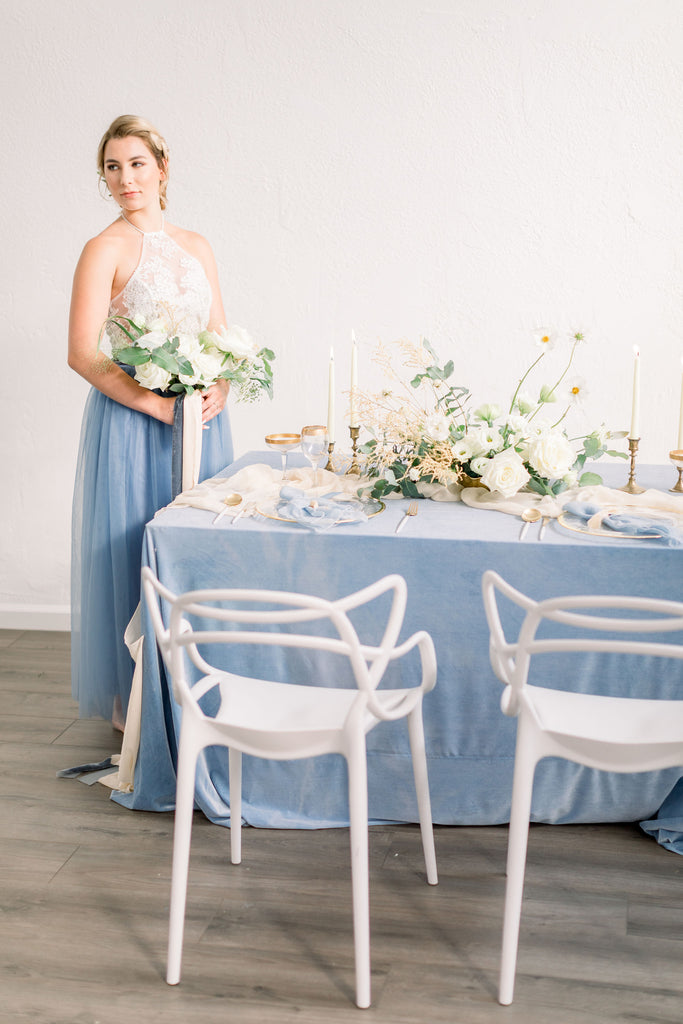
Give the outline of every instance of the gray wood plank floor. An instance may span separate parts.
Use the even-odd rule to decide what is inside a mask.
[[[679,1024],[683,1019],[683,859],[660,848],[634,825],[536,826],[532,828],[516,996],[513,1006],[503,1009],[495,1001],[504,882],[506,827],[438,828],[436,838],[441,885],[433,889],[425,884],[418,829],[411,826],[371,828],[371,881],[373,1008],[361,1012],[354,1007],[348,840],[345,830],[311,832],[244,829],[244,864],[229,865],[227,832],[196,815],[182,982],[172,989],[164,981],[172,816],[129,812],[110,801],[104,787],[55,778],[56,769],[104,757],[118,748],[119,737],[106,722],[79,721],[70,695],[68,634],[0,630],[0,691],[4,707],[0,725],[0,864],[1,1023],[72,1024],[260,1022],[344,1024],[361,1019],[394,1024],[504,1024],[518,1020],[530,1024],[611,1024],[616,1021]]]

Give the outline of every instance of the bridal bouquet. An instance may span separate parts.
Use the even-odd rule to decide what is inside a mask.
[[[570,352],[564,368],[552,385],[543,384],[533,398],[523,389],[530,375],[554,344],[552,336],[544,333],[537,336],[541,351],[519,380],[506,411],[493,404],[483,404],[472,413],[467,408],[471,397],[468,388],[450,383],[455,367],[451,360],[442,367],[431,345],[424,340],[419,347],[400,342],[404,365],[417,370],[407,384],[396,370],[388,353],[381,348],[377,359],[393,385],[377,395],[362,398],[362,415],[373,438],[360,448],[367,459],[366,472],[373,479],[372,496],[379,497],[393,492],[416,498],[425,492],[424,484],[479,484],[508,498],[524,488],[542,495],[557,495],[569,487],[602,483],[598,474],[584,470],[585,462],[606,455],[624,458],[628,456],[607,446],[609,441],[626,435],[610,433],[603,427],[586,434],[570,438],[563,424],[572,405],[583,396],[584,386],[581,379],[565,380],[577,348],[585,339],[580,331],[570,337]],[[561,411],[552,418],[547,414],[550,406],[561,400]]]
[[[239,401],[255,401],[262,390],[272,399],[273,387],[272,361],[275,353],[266,348],[258,350],[246,330],[238,326],[221,327],[219,331],[206,330],[196,335],[166,330],[161,322],[147,326],[141,319],[113,316],[106,321],[102,331],[113,327],[112,358],[117,362],[135,367],[135,380],[144,387],[179,394],[207,388],[221,378],[235,386]]]

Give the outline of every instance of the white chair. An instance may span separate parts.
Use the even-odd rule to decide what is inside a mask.
[[[683,631],[683,603],[625,596],[570,596],[536,602],[517,591],[491,570],[483,576],[483,598],[490,631],[490,657],[495,674],[506,685],[500,703],[505,714],[517,717],[517,734],[507,861],[507,875],[498,1002],[509,1006],[513,998],[533,782],[536,765],[543,757],[559,757],[600,770],[620,772],[639,772],[683,765],[683,701],[605,696],[529,684],[528,677],[532,657],[542,654],[596,652],[683,659],[683,644],[647,638],[649,634]],[[515,642],[506,641],[498,606],[497,591],[526,613]],[[570,678],[554,682],[571,684]]]
[[[403,578],[395,574],[337,602],[285,592],[242,590],[205,590],[174,596],[146,566],[143,570],[143,586],[161,653],[170,671],[174,695],[182,710],[179,744],[167,972],[167,983],[176,985],[180,979],[185,909],[197,756],[204,747],[218,745],[228,747],[231,818],[230,839],[232,864],[241,861],[241,754],[287,760],[338,752],[348,762],[351,860],[357,1006],[370,1006],[370,957],[368,867],[368,809],[365,736],[380,722],[407,717],[427,882],[437,884],[437,877],[422,718],[422,697],[433,688],[436,678],[436,659],[431,637],[422,630],[397,646],[406,605],[407,589]],[[247,645],[304,649],[342,656],[356,684],[346,688],[302,684],[319,682],[315,678],[281,682],[244,677],[208,664],[200,650],[210,644]],[[384,595],[389,609],[382,638],[377,646],[362,645],[348,615]],[[418,648],[422,680],[412,688],[382,689],[378,686],[388,665]],[[200,698],[216,688],[221,702],[215,717],[208,717],[199,706]],[[170,607],[169,626],[165,627],[161,610],[164,600]],[[333,667],[325,670],[325,680],[335,676]],[[322,635],[321,623],[327,623],[327,635]]]

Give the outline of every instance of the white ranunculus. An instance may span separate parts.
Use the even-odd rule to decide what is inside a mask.
[[[255,356],[257,352],[257,347],[246,330],[238,325],[233,325],[227,328],[221,325],[219,332],[210,332],[215,335],[214,345],[222,351],[230,354],[238,360]]]
[[[149,362],[136,366],[135,373],[135,378],[139,384],[148,389],[155,389],[166,390],[172,375],[160,367],[150,360]]]
[[[530,477],[520,457],[514,449],[505,449],[491,458],[481,478],[483,483],[489,490],[498,492],[507,499],[517,493],[528,481]]]
[[[163,332],[154,330],[156,331],[151,331],[139,338],[137,342],[138,346],[151,351],[163,345],[167,340],[167,336]]]
[[[576,460],[576,453],[566,436],[562,432],[556,431],[543,435],[535,440],[529,447],[528,461],[534,470],[541,476],[551,479],[564,477],[570,471]]]
[[[428,437],[437,442],[442,442],[447,440],[449,436],[449,421],[447,417],[440,413],[433,413],[425,419],[424,430]]]

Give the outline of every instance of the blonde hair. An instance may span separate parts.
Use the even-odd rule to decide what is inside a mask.
[[[99,144],[97,155],[97,166],[100,182],[104,182],[104,154],[107,143],[113,139],[120,139],[132,136],[140,138],[145,144],[154,157],[160,169],[164,171],[166,177],[160,182],[159,193],[161,209],[165,210],[167,205],[166,194],[168,178],[168,165],[169,153],[167,143],[161,134],[144,118],[134,115],[122,115],[114,120],[104,134]]]

